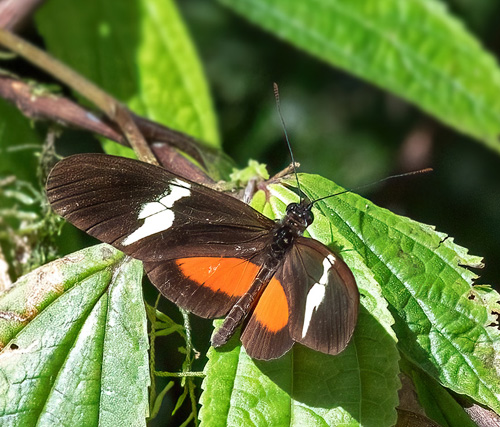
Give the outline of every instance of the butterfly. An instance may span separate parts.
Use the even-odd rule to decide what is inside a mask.
[[[342,351],[350,341],[357,321],[359,302],[359,292],[352,272],[340,257],[319,241],[302,236],[313,220],[313,202],[304,197],[299,203],[290,203],[282,220],[273,221],[236,198],[176,175],[161,167],[131,159],[100,154],[80,154],[65,158],[55,165],[47,180],[47,197],[54,211],[81,230],[141,261],[150,280],[162,295],[184,309],[204,318],[226,318],[212,337],[213,347],[224,346],[241,325],[241,341],[248,355],[256,359],[270,360],[281,357],[297,342],[317,351],[333,355]]]

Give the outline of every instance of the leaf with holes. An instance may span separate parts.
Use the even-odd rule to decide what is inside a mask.
[[[490,288],[472,286],[475,275],[467,267],[481,267],[481,259],[468,254],[465,249],[455,244],[452,239],[432,227],[389,212],[354,194],[345,194],[319,202],[317,207],[329,220],[333,233],[325,227],[317,231],[313,225],[311,234],[322,240],[341,234],[350,242],[343,247],[345,255],[353,251],[359,253],[381,287],[395,321],[394,327],[398,340],[398,347],[409,360],[447,387],[458,393],[467,395],[498,412],[500,411],[500,378],[497,370],[500,346],[500,335],[495,323],[494,313],[499,311],[499,295]],[[318,176],[304,175],[302,179],[310,197],[314,198],[340,191],[331,182]]]
[[[319,202],[314,210],[315,221],[308,229],[311,236],[336,249],[353,271],[362,295],[360,316],[352,341],[344,352],[334,357],[328,357],[297,345],[280,360],[269,362],[254,362],[247,357],[235,338],[230,348],[222,351],[210,351],[203,388],[201,418],[208,425],[239,425],[247,423],[258,425],[306,425],[315,421],[333,425],[348,423],[367,425],[390,425],[395,423],[396,392],[399,386],[396,344],[414,366],[424,370],[445,386],[498,410],[499,380],[495,364],[498,357],[499,337],[498,330],[491,326],[494,320],[491,305],[499,297],[494,291],[472,286],[474,274],[465,267],[479,266],[480,261],[430,227],[381,209],[357,195],[348,193]],[[295,193],[283,186],[273,185],[268,190],[272,196],[270,205],[258,194],[254,203],[273,217],[280,217],[286,205],[296,199]],[[300,175],[301,187],[311,199],[342,191],[339,187],[319,176]]]

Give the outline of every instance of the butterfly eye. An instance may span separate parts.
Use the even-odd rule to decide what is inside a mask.
[[[287,206],[286,213],[289,214],[294,213],[298,211],[299,205],[296,203],[291,203]]]

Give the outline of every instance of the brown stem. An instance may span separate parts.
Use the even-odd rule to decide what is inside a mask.
[[[99,117],[69,99],[42,91],[40,88],[13,77],[9,76],[0,75],[0,97],[12,102],[26,116],[35,120],[46,120],[58,123],[67,126],[74,127],[90,131],[101,135],[107,138],[118,142],[123,145],[128,145],[121,133],[106,120]]]
[[[108,119],[82,107],[70,99],[45,92],[37,85],[25,82],[15,77],[0,74],[0,97],[10,101],[26,116],[35,120],[45,120],[67,126],[89,131],[129,147],[128,142],[115,124]],[[157,123],[136,115],[131,116],[146,139],[152,143],[151,148],[162,165],[173,172],[194,181],[209,184],[214,183],[208,176],[195,166],[176,150],[180,150],[198,161],[201,165],[205,165],[204,156],[199,143],[191,137]]]

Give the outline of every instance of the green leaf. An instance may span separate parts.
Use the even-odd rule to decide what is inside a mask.
[[[344,352],[337,356],[324,355],[296,344],[291,351],[278,360],[266,362],[252,360],[242,351],[237,336],[227,345],[232,349],[220,351],[209,350],[209,363],[205,369],[206,377],[202,386],[204,391],[201,398],[200,418],[204,425],[214,426],[271,425],[392,425],[396,420],[397,391],[399,387],[397,362],[398,356],[393,338],[367,310],[362,307],[357,328],[352,341]]]
[[[236,425],[246,423],[292,425],[338,424],[389,425],[395,422],[396,391],[398,386],[394,335],[390,328],[394,316],[398,347],[412,363],[447,387],[498,411],[499,379],[495,364],[498,359],[499,335],[492,312],[499,312],[497,293],[487,287],[472,287],[474,276],[465,266],[478,266],[481,259],[469,255],[449,238],[431,227],[391,213],[352,193],[348,193],[316,203],[315,221],[308,230],[311,236],[338,250],[354,273],[362,295],[359,321],[352,341],[344,352],[334,357],[326,356],[297,345],[280,360],[269,362],[254,362],[247,358],[236,339],[223,351],[210,350],[203,389],[201,419],[209,425]],[[300,175],[301,187],[311,199],[339,192],[341,188],[320,176]],[[287,204],[297,200],[295,193],[283,186],[273,185],[267,188],[272,198],[267,211],[270,217],[281,217]],[[262,207],[262,200],[258,194],[256,206]]]
[[[50,263],[20,278],[9,292],[2,294],[0,301],[0,311],[2,315],[0,323],[0,348],[3,349],[12,338],[24,328],[26,323],[32,320],[47,307],[54,303],[58,298],[77,284],[121,261],[123,254],[107,245],[100,245],[95,247],[80,251]]]
[[[482,287],[474,288],[471,283],[476,276],[465,267],[476,267],[480,265],[480,258],[468,255],[466,249],[454,244],[452,238],[435,231],[433,227],[391,213],[352,193],[347,193],[318,203],[317,208],[329,219],[332,228],[331,235],[345,237],[350,243],[343,245],[341,254],[346,258],[353,251],[359,253],[381,287],[395,321],[394,327],[398,340],[398,346],[407,358],[442,384],[458,393],[467,395],[499,413],[500,380],[496,366],[498,362],[500,342],[493,312],[500,312],[498,293],[489,288]],[[301,184],[312,199],[338,192],[342,189],[319,176],[301,175]]]
[[[55,0],[44,5],[37,15],[39,27],[49,50],[57,57],[124,102],[134,111],[151,119],[199,138],[215,146],[219,145],[216,121],[208,89],[199,60],[185,27],[173,1],[169,0],[130,0],[125,2],[118,0],[91,0],[85,3],[85,7],[76,7],[73,3],[62,0]]]
[[[209,362],[205,369],[206,378],[203,383],[200,418],[203,423],[210,426],[267,425],[393,425],[396,421],[397,391],[400,385],[398,377],[399,369],[395,335],[391,328],[393,320],[381,291],[372,274],[364,265],[358,253],[354,251],[346,251],[341,254],[352,270],[362,293],[361,308],[357,327],[351,342],[345,351],[336,356],[328,356],[296,344],[289,353],[274,362],[254,361],[247,356],[241,347],[237,337],[233,337],[227,347],[219,351],[212,349],[208,352]],[[296,196],[284,187],[273,185],[270,189],[273,195],[268,212],[270,217],[281,217],[287,204],[291,201],[296,201]],[[312,235],[327,244],[331,244],[334,238],[328,219],[317,215],[310,229]]]
[[[1,298],[0,322],[4,340],[9,336],[5,331],[10,331],[12,337],[0,354],[0,424],[5,425],[91,425],[112,426],[121,423],[125,425],[145,425],[148,408],[147,388],[149,384],[148,350],[145,312],[142,297],[142,263],[132,260],[108,245],[99,245],[78,252],[39,268],[18,281],[13,289]]]
[[[167,392],[175,385],[174,381],[170,381],[156,397],[154,400],[154,403],[151,412],[150,417],[153,419],[157,416],[162,404],[163,400],[166,395]]]
[[[231,181],[235,183],[240,187],[247,185],[250,180],[260,179],[265,180],[269,180],[269,174],[267,170],[266,165],[261,164],[254,160],[248,160],[248,166],[242,169],[233,168],[233,170],[230,176]]]
[[[366,0],[345,1],[337,0],[316,0],[308,3],[283,0],[219,0],[225,5],[279,37],[331,64],[369,81],[404,98],[453,127],[482,141],[493,149],[500,151],[500,100],[497,95],[500,91],[500,71],[495,60],[465,28],[462,23],[448,13],[444,5],[434,0],[388,0],[384,1]]]

